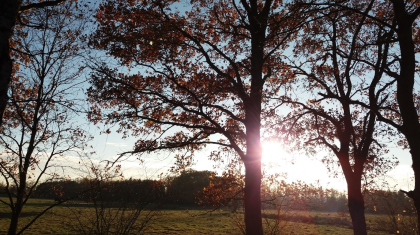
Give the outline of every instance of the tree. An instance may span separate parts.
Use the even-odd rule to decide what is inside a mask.
[[[379,105],[389,105],[388,94],[388,88],[393,81],[379,83],[387,66],[386,61],[392,37],[392,33],[380,26],[364,14],[356,15],[350,11],[332,6],[322,8],[308,4],[310,8],[315,7],[312,21],[305,27],[295,49],[296,53],[302,55],[293,61],[296,72],[303,80],[297,83],[306,95],[294,98],[286,97],[283,102],[295,108],[295,112],[290,113],[283,121],[287,136],[296,147],[305,149],[313,153],[320,148],[325,148],[337,158],[324,157],[323,162],[336,164],[341,168],[347,183],[348,205],[353,225],[354,234],[367,234],[364,210],[363,188],[377,175],[381,175],[388,171],[395,165],[395,161],[381,156],[387,152],[383,139],[386,132],[388,140],[397,135],[383,125],[378,125],[376,113],[372,111],[367,107]],[[359,3],[360,11],[367,13],[377,8],[374,1]],[[374,60],[371,68],[360,61],[366,58]]]
[[[131,1],[113,0],[101,5],[96,17],[99,25],[97,31],[92,35],[91,45],[105,51],[116,59],[119,69],[111,67],[107,64],[98,64],[90,80],[92,86],[89,90],[89,95],[93,105],[90,116],[93,120],[106,120],[108,124],[118,123],[122,132],[140,137],[131,153],[140,153],[161,150],[176,150],[184,152],[177,155],[179,162],[188,163],[196,150],[210,144],[216,145],[227,151],[234,151],[241,159],[245,167],[245,214],[246,234],[262,234],[261,207],[260,193],[261,187],[261,129],[267,117],[273,115],[274,102],[268,98],[275,96],[281,87],[289,78],[280,56],[292,38],[305,15],[275,0],[259,1],[191,1],[191,5],[185,7],[172,1]]]
[[[216,208],[225,207],[229,207],[234,214],[239,209],[243,209],[244,195],[244,176],[241,171],[242,166],[237,163],[239,162],[232,161],[226,168],[223,172],[221,176],[211,175],[209,184],[198,194],[198,203],[212,206]],[[262,195],[263,196],[263,190]]]
[[[70,230],[80,234],[142,234],[151,220],[158,212],[164,200],[165,192],[162,181],[146,180],[124,179],[120,166],[111,166],[111,164],[94,163],[91,161],[83,161],[83,167],[87,169],[86,176],[79,184],[84,190],[79,196],[85,200],[84,205],[88,204],[91,208],[86,210],[85,206],[73,207],[68,207],[70,220],[68,224]]]
[[[168,201],[179,204],[185,204],[192,205],[196,204],[198,195],[204,188],[208,186],[210,181],[210,176],[215,173],[208,171],[203,171],[188,170],[181,172],[181,174],[169,180],[167,187],[167,191]]]
[[[297,211],[302,210],[306,211],[315,209],[315,205],[319,211],[323,195],[322,188],[314,185],[309,185],[299,181],[291,183],[287,183],[280,179],[285,176],[277,173],[272,175],[266,172],[267,168],[264,165],[263,170],[261,195],[262,205],[262,213],[264,228],[264,234],[281,234],[289,221],[301,221],[295,218],[300,215],[293,216]],[[228,207],[237,219],[236,224],[241,231],[245,233],[244,225],[239,220],[243,215],[243,209],[244,195],[243,193],[244,177],[238,164],[230,164],[221,176],[212,176],[210,184],[198,195],[199,203],[213,206],[213,210],[223,207]],[[338,209],[337,203],[329,205]],[[345,197],[342,206],[345,205],[346,198]],[[322,204],[321,208],[328,208]]]
[[[83,149],[87,138],[86,133],[74,121],[78,104],[75,96],[79,87],[78,77],[84,69],[75,69],[83,26],[80,20],[83,14],[76,14],[76,3],[69,2],[53,9],[43,8],[31,11],[26,18],[27,23],[37,22],[41,27],[35,28],[29,27],[18,31],[14,37],[14,58],[16,62],[9,92],[10,100],[5,111],[3,125],[1,129],[0,142],[2,153],[0,160],[0,173],[6,185],[7,198],[0,201],[11,209],[11,218],[8,235],[22,234],[33,222],[58,203],[46,208],[36,216],[27,224],[18,228],[20,215],[24,206],[40,182],[55,179],[66,175],[60,175],[60,168],[66,166],[63,162],[66,154]]]
[[[9,97],[8,98],[8,93],[9,85],[11,81],[13,68],[13,61],[10,56],[10,49],[12,46],[11,40],[13,35],[13,31],[16,24],[19,19],[21,24],[23,20],[19,17],[32,10],[57,5],[65,1],[66,0],[40,1],[31,3],[30,1],[25,1],[26,5],[23,4],[23,0],[4,0],[0,2],[0,127],[2,126],[3,120],[3,115],[6,108]],[[23,26],[24,24],[20,25]]]
[[[398,105],[390,107],[385,105],[377,105],[369,107],[374,110],[379,120],[393,127],[403,134],[407,142],[401,145],[405,148],[409,147],[412,160],[412,166],[415,177],[415,181],[414,190],[405,193],[413,200],[418,213],[420,210],[420,126],[418,108],[419,99],[418,90],[414,87],[416,74],[418,71],[418,62],[416,62],[416,55],[419,50],[419,38],[418,18],[420,14],[420,7],[418,1],[390,0],[382,2],[377,11],[369,13],[363,12],[356,6],[340,1],[338,5],[343,8],[349,9],[358,14],[365,15],[378,23],[395,34],[394,47],[397,51],[394,52],[387,58],[385,71],[386,75],[395,81],[394,87],[389,88],[395,92],[395,100]],[[370,65],[375,63],[367,59],[362,62]],[[420,225],[420,217],[418,217],[418,222]]]
[[[418,110],[419,97],[418,92],[414,87],[414,82],[418,66],[415,57],[419,50],[419,35],[420,31],[415,22],[420,14],[420,7],[418,3],[408,1],[396,0],[392,0],[392,12],[394,15],[393,24],[384,24],[396,33],[400,54],[400,59],[389,58],[388,66],[386,71],[388,75],[396,80],[396,100],[398,104],[398,109],[393,112],[395,119],[388,118],[389,116],[379,114],[379,120],[389,124],[394,127],[404,135],[408,143],[413,163],[412,166],[415,177],[415,184],[414,189],[406,194],[414,200],[414,204],[419,216],[420,208],[420,126]],[[378,114],[382,110],[387,109],[387,107],[374,106],[373,108]],[[393,62],[398,63],[399,72],[396,72]],[[418,216],[418,224],[420,224],[420,217]]]

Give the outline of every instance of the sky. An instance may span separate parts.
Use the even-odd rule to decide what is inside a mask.
[[[287,153],[280,144],[271,142],[269,143],[262,143],[263,147],[263,164],[268,166],[264,170],[271,174],[277,173],[282,174],[287,174],[282,179],[289,183],[298,181],[302,181],[308,184],[313,184],[321,186],[324,188],[334,188],[340,191],[346,191],[346,183],[339,167],[335,167],[338,172],[338,177],[333,177],[333,174],[328,172],[326,165],[321,162],[322,157],[328,153],[320,151],[316,156],[307,156],[303,154],[293,153]],[[175,161],[174,157],[162,154],[153,153],[148,155],[142,155],[141,158],[144,162],[140,162],[135,156],[125,158],[120,163],[125,177],[148,179],[158,178],[161,173],[166,174]],[[96,153],[92,158],[99,161],[114,158],[121,152],[132,150],[136,139],[132,137],[122,140],[122,136],[111,129],[111,134],[99,134],[105,127],[95,126],[90,129],[95,137],[91,144]],[[411,168],[411,157],[408,150],[403,150],[398,147],[391,147],[389,154],[398,157],[399,165],[385,175],[377,178],[376,181],[380,186],[384,181],[389,183],[384,189],[399,190],[412,190],[414,186],[413,176],[413,172]],[[216,163],[206,158],[212,149],[208,148],[199,152],[194,159],[194,164],[191,168],[197,170],[207,170],[214,171],[213,167]],[[221,174],[220,169],[215,171]]]

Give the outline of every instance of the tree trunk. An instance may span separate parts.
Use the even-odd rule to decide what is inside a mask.
[[[262,151],[260,139],[261,117],[260,118],[261,110],[261,94],[257,89],[253,93],[255,98],[248,100],[246,108],[246,142],[247,150],[246,155],[243,159],[245,167],[245,189],[244,193],[245,209],[245,217],[246,235],[263,235],[261,208],[261,182],[262,174],[261,167]],[[259,76],[254,76],[253,78],[258,77]]]
[[[348,190],[348,205],[349,211],[352,221],[353,227],[353,231],[355,235],[367,235],[366,223],[365,218],[364,209],[365,211],[364,203],[364,199],[361,190],[361,180],[356,177],[352,179],[347,180]]]
[[[245,166],[245,189],[244,193],[245,207],[245,224],[246,235],[263,235],[261,208],[261,160],[262,156],[261,139],[260,133],[261,129],[261,118],[262,96],[262,92],[264,84],[263,77],[264,50],[265,36],[267,27],[268,11],[258,14],[258,9],[253,9],[248,12],[248,18],[250,22],[251,46],[251,65],[250,69],[251,75],[251,83],[250,96],[244,100],[246,135],[246,142],[247,150],[246,155],[243,159]]]
[[[0,128],[3,120],[3,116],[8,100],[8,96],[7,94],[12,72],[13,64],[10,55],[10,41],[18,12],[20,1],[16,0],[1,0],[0,3]]]
[[[261,105],[256,102],[255,103],[251,102],[251,108],[247,110],[248,118],[246,129],[247,137],[246,136],[247,150],[245,158],[243,159],[245,167],[245,189],[244,193],[245,209],[245,217],[246,235],[263,235],[261,209],[261,179],[262,175],[261,170],[261,166],[262,150],[260,140],[260,109]]]
[[[352,167],[349,160],[350,160],[348,144],[350,142],[341,142],[342,146],[341,152],[337,155],[347,183],[348,203],[349,212],[352,220],[353,230],[354,235],[367,235],[367,231],[365,218],[364,211],[364,200],[363,195],[361,191],[361,182],[363,171],[363,166],[366,158],[360,157],[356,157],[354,166]]]
[[[11,209],[12,209],[11,221],[10,222],[9,226],[8,235],[16,235],[18,226],[18,222],[21,214],[24,203],[24,195],[26,195],[26,178],[27,174],[26,174],[29,164],[26,164],[28,165],[22,167],[24,172],[20,172],[19,186],[18,186],[17,190],[16,201]]]
[[[261,161],[256,160],[245,163],[245,189],[244,193],[245,205],[245,215],[246,235],[262,235],[263,233],[262,225],[261,204]]]
[[[407,136],[406,134],[406,138],[411,140],[408,141],[410,146],[410,152],[412,156],[412,166],[414,173],[414,179],[415,183],[414,190],[405,193],[414,201],[414,205],[416,209],[417,213],[417,225],[418,233],[420,233],[420,229],[418,228],[420,224],[420,215],[419,217],[420,209],[420,146],[419,144],[415,145],[414,143],[420,143],[420,134],[417,136]]]
[[[18,223],[19,215],[20,217],[20,212],[15,211],[15,212],[12,213],[11,219],[7,235],[16,235]]]
[[[419,119],[413,94],[416,65],[415,56],[416,49],[413,39],[413,23],[419,13],[413,13],[414,15],[407,13],[404,1],[401,0],[397,1],[392,1],[396,20],[398,27],[396,31],[397,33],[401,53],[400,74],[397,78],[397,100],[403,124],[399,129],[405,136],[408,142],[412,159],[412,166],[415,177],[415,189],[406,194],[413,199],[415,207],[417,211],[418,218],[418,224],[420,224],[419,214],[420,216],[420,126]]]
[[[13,64],[10,55],[10,42],[18,13],[19,6],[22,2],[18,0],[1,0],[0,3],[0,128],[3,123],[3,115],[7,105],[8,99],[9,99],[8,94],[9,84],[11,80]],[[18,221],[20,214],[21,210],[20,205],[15,205],[15,209],[12,213],[9,229],[7,235],[15,235],[17,231]]]

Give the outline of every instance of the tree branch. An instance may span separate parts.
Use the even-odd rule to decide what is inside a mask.
[[[29,10],[42,8],[50,6],[55,6],[60,4],[66,1],[67,0],[56,0],[52,1],[47,1],[36,3],[32,3],[25,6],[21,6],[19,10],[19,13],[22,13]]]

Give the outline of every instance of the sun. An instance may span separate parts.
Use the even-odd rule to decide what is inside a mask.
[[[262,162],[266,164],[278,162],[288,154],[283,150],[281,143],[273,141],[268,141],[270,142],[266,142],[262,143]]]

